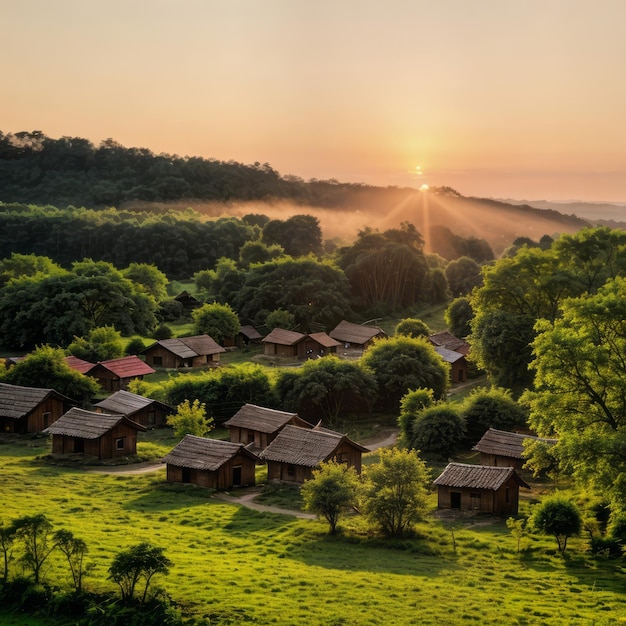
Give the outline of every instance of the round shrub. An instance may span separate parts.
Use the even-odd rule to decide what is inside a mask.
[[[465,437],[465,424],[461,415],[454,409],[448,406],[433,406],[423,410],[414,422],[413,427],[412,447],[437,457],[446,458],[457,452],[461,446]]]

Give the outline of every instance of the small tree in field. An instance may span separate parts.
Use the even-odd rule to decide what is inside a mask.
[[[213,427],[213,419],[206,416],[206,405],[196,399],[191,403],[187,400],[185,400],[177,406],[177,412],[168,416],[167,421],[168,425],[172,426],[175,436],[182,439],[186,434],[190,434],[198,436],[205,436]]]
[[[38,515],[21,517],[14,522],[17,538],[23,542],[24,550],[21,560],[25,567],[32,571],[35,584],[40,584],[42,576],[42,569],[45,562],[56,546],[51,540],[52,525],[45,514],[36,514]]]
[[[578,509],[574,503],[559,495],[556,495],[545,499],[537,505],[532,515],[532,525],[535,529],[544,534],[551,534],[556,538],[559,551],[564,554],[566,549],[568,537],[579,534],[582,528],[582,518]]]
[[[2,582],[7,583],[9,576],[9,564],[12,558],[12,551],[13,545],[16,535],[17,529],[14,522],[12,522],[5,525],[0,526],[0,548],[3,554],[3,573]]]
[[[85,574],[93,567],[89,566],[85,567],[84,562],[84,558],[88,551],[85,541],[74,536],[72,532],[68,530],[60,530],[54,533],[54,540],[57,548],[63,553],[67,560],[76,592],[80,593],[82,589],[82,581]]]
[[[122,599],[131,603],[135,596],[135,591],[139,581],[143,579],[144,585],[142,596],[140,603],[144,603],[147,596],[149,587],[153,577],[157,574],[167,574],[172,563],[163,553],[163,548],[154,546],[147,542],[143,542],[119,553],[115,556],[109,570],[110,578],[120,587]]]
[[[314,470],[312,479],[305,482],[300,490],[306,509],[324,517],[330,525],[329,534],[336,534],[338,519],[346,512],[355,505],[356,501],[358,482],[356,471],[352,468],[334,461],[321,464],[319,469]]]
[[[412,526],[426,512],[426,502],[430,478],[429,471],[424,462],[414,450],[383,449],[380,454],[380,462],[366,468],[361,500],[364,512],[371,521],[380,527],[384,534],[390,537],[401,537],[411,530]]]
[[[526,525],[527,521],[525,518],[517,519],[511,517],[506,520],[506,524],[516,542],[517,546],[517,553],[519,556],[521,545],[521,541],[523,537],[527,535],[527,529]]]

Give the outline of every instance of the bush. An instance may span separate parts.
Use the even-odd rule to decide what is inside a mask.
[[[593,555],[614,559],[621,558],[623,551],[622,545],[620,541],[612,537],[601,537],[592,539],[590,546],[590,550]]]
[[[437,405],[424,409],[413,423],[412,437],[410,446],[423,452],[445,459],[454,454],[460,449],[465,437],[465,425],[463,417],[453,407],[446,405]]]
[[[133,337],[126,346],[125,351],[126,355],[134,355],[139,354],[143,350],[145,346],[143,340],[139,337]]]
[[[153,338],[158,341],[167,339],[171,338],[173,333],[171,328],[164,324],[162,324],[157,327],[153,333]]]

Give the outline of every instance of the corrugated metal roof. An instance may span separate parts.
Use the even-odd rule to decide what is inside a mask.
[[[147,429],[122,415],[116,414],[116,415],[94,412],[74,407],[61,416],[56,422],[43,431],[46,434],[58,435],[74,437],[86,439],[98,439],[103,435],[123,421],[138,430],[144,431]]]
[[[456,463],[449,463],[444,470],[433,482],[434,485],[462,488],[496,490],[512,477],[522,486],[529,488],[528,484],[519,476],[513,467],[502,467],[475,465]]]
[[[458,338],[448,331],[446,330],[430,335],[428,339],[433,345],[438,346],[466,355],[468,354],[470,347],[469,343],[462,339]]]
[[[297,413],[292,413],[266,408],[251,404],[246,404],[223,425],[229,427],[237,427],[249,429],[264,433],[274,433],[290,421],[297,417]]]
[[[201,470],[215,471],[234,456],[241,452],[253,459],[257,459],[255,455],[244,447],[242,443],[234,443],[191,435],[187,434],[170,453],[163,457],[162,462],[179,467],[183,467]]]
[[[167,410],[174,411],[171,407],[158,401],[136,394],[123,390],[119,390],[107,398],[95,404],[96,407],[99,407],[111,413],[118,413],[123,415],[130,416],[140,410],[151,405],[158,405]]]
[[[343,320],[329,333],[330,337],[339,341],[358,344],[365,344],[373,338],[377,336],[385,336],[384,332],[381,328],[374,326],[360,325]]]
[[[280,328],[275,328],[262,340],[263,342],[289,346],[294,345],[305,338],[304,334]]]
[[[29,387],[0,383],[0,416],[14,419],[18,419],[27,415],[39,406],[48,396],[52,394],[64,401],[70,401],[66,397],[51,389]]]
[[[437,353],[442,357],[444,361],[451,364],[456,362],[464,358],[463,354],[450,350],[440,346],[435,345],[434,348]]]
[[[523,445],[523,440],[539,440],[552,445],[556,443],[557,439],[546,439],[524,434],[510,432],[490,428],[485,433],[481,439],[472,449],[483,453],[518,459],[522,459]]]

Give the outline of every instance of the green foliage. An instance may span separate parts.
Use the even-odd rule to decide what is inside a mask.
[[[395,335],[403,335],[416,338],[419,337],[427,337],[431,334],[431,330],[426,323],[419,319],[413,318],[406,318],[398,323],[395,329]]]
[[[124,354],[129,355],[135,355],[140,353],[145,347],[144,340],[140,337],[136,336],[131,338],[126,345],[124,352]]]
[[[205,304],[193,311],[192,316],[194,323],[194,329],[196,334],[206,334],[210,336],[218,343],[223,343],[225,339],[234,337],[240,331],[240,324],[237,315],[229,305],[225,304],[211,303],[213,304]]]
[[[471,330],[471,321],[473,317],[473,313],[469,299],[466,297],[460,297],[453,300],[447,308],[444,316],[445,322],[449,330],[455,337],[464,338],[470,334]]]
[[[87,545],[84,540],[74,536],[73,532],[63,529],[54,533],[53,538],[55,543],[55,547],[63,553],[69,566],[75,591],[79,594],[82,590],[82,582],[85,575],[92,567],[85,566],[84,559],[88,551]]]
[[[482,278],[480,265],[474,260],[466,256],[464,256],[450,262],[445,269],[445,273],[450,291],[453,297],[459,297],[470,293],[472,289],[482,284]]]
[[[364,481],[360,500],[364,512],[370,521],[380,528],[387,537],[401,537],[411,532],[413,525],[426,513],[428,488],[430,484],[430,474],[424,461],[419,457],[417,452],[411,450],[383,449],[380,453],[380,461],[364,468]]]
[[[199,402],[197,399],[192,402],[185,400],[176,407],[176,412],[167,416],[167,424],[172,426],[174,433],[176,437],[182,439],[186,434],[190,434],[201,437],[207,434],[213,427],[212,418],[206,416],[206,404]]]
[[[66,354],[60,349],[56,349],[49,346],[42,346],[31,353],[24,359],[6,371],[1,377],[2,382],[15,385],[46,388],[53,389],[74,400],[81,402],[87,401],[99,393],[100,388],[96,380],[71,369],[64,360]]]
[[[413,424],[418,418],[422,410],[430,406],[435,402],[432,389],[426,389],[421,388],[407,392],[403,397],[400,404],[400,414],[398,418],[398,424],[400,428],[402,441],[410,447],[413,437]]]
[[[265,319],[264,323],[268,330],[268,332],[276,328],[291,329],[295,327],[295,316],[285,309],[275,309],[269,313]]]
[[[9,566],[12,559],[12,549],[17,533],[17,528],[13,521],[11,522],[0,525],[0,549],[2,550],[3,558],[3,570],[2,583],[6,584],[9,579]]]
[[[239,263],[242,268],[247,269],[251,264],[265,263],[283,256],[285,252],[282,246],[276,244],[268,245],[261,241],[247,241],[241,248],[239,252]]]
[[[263,228],[263,241],[275,250],[277,246],[281,247],[287,255],[294,257],[305,256],[311,254],[322,254],[322,234],[318,218],[308,215],[294,215],[283,221],[276,219],[268,222]]]
[[[142,263],[132,263],[122,272],[124,276],[129,279],[157,301],[161,302],[166,299],[168,280],[166,275],[157,268],[154,264]]]
[[[34,254],[21,254],[13,252],[10,257],[0,260],[0,288],[10,281],[8,280],[26,277],[30,277],[45,276],[56,273],[63,273],[63,269],[49,258],[45,256],[38,256]]]
[[[333,461],[320,464],[319,469],[314,469],[312,478],[304,483],[301,489],[301,493],[304,503],[305,509],[324,517],[328,521],[330,534],[336,534],[338,522],[341,516],[355,506],[357,497],[358,477],[354,469]]]
[[[165,324],[161,324],[153,331],[152,336],[156,341],[172,338],[173,334],[171,327]]]
[[[23,516],[13,521],[16,531],[16,537],[23,543],[24,551],[20,560],[25,568],[31,571],[36,585],[42,582],[42,568],[55,547],[52,541],[52,524],[45,514],[40,513],[32,516]]]
[[[411,438],[408,443],[412,448],[417,449],[441,459],[446,459],[459,451],[465,439],[465,421],[456,406],[447,404],[438,404],[423,409],[417,416],[412,425]]]
[[[444,397],[449,384],[449,367],[437,353],[432,345],[426,339],[401,336],[377,340],[365,353],[361,359],[361,364],[373,371],[378,387],[378,405],[385,410],[397,413],[401,399],[410,389],[427,388],[432,389],[436,400]]]
[[[534,529],[544,534],[551,534],[556,538],[559,551],[564,554],[566,550],[568,537],[579,534],[582,528],[582,518],[578,509],[574,503],[560,495],[557,494],[543,499],[532,511],[531,524]]]
[[[516,542],[517,548],[517,554],[520,555],[521,543],[522,539],[528,534],[527,524],[527,520],[524,518],[516,519],[511,517],[506,520],[506,525]]]
[[[85,337],[75,337],[73,342],[67,347],[67,352],[72,355],[84,360],[92,362],[97,362],[122,357],[124,354],[124,345],[121,333],[111,326],[105,326],[92,329]]]

